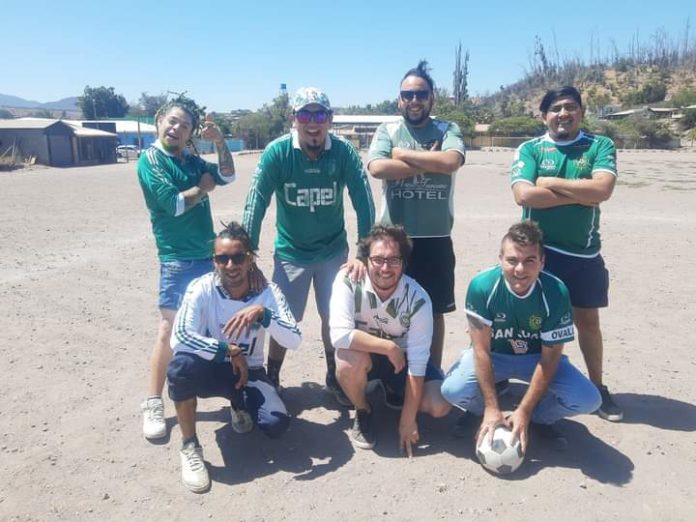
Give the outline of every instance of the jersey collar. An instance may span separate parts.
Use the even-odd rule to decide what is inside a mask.
[[[584,133],[581,129],[575,139],[567,141],[559,141],[555,140],[550,136],[548,132],[545,134],[544,139],[553,143],[559,146],[566,146],[574,143],[580,140],[585,137]]]
[[[291,129],[292,143],[294,148],[301,150],[301,145],[300,147],[297,131],[296,129]],[[331,136],[328,132],[327,135],[324,147],[325,151],[331,149]]]

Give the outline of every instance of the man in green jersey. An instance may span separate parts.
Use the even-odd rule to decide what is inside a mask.
[[[143,433],[148,440],[166,436],[163,402],[161,396],[165,381],[167,366],[171,358],[170,338],[175,315],[190,281],[212,270],[212,241],[214,237],[212,218],[208,194],[218,185],[223,185],[235,180],[235,170],[232,156],[219,129],[208,117],[203,125],[202,138],[214,142],[218,155],[218,165],[210,163],[191,153],[188,147],[191,137],[199,125],[199,117],[185,104],[175,101],[161,107],[156,116],[158,139],[138,160],[138,178],[149,213],[160,262],[160,279],[159,306],[161,315],[158,332],[150,363],[149,397],[143,402]]]
[[[429,74],[426,61],[422,61],[406,73],[401,82],[398,103],[403,119],[398,122],[381,124],[373,138],[368,156],[368,170],[372,176],[382,180],[382,203],[380,224],[401,224],[413,242],[413,250],[406,264],[406,274],[414,278],[428,293],[433,303],[433,337],[431,345],[431,358],[436,367],[441,367],[444,338],[444,314],[455,310],[454,287],[454,275],[455,259],[451,236],[453,221],[453,192],[456,172],[465,161],[465,150],[460,129],[455,123],[434,119],[429,116],[434,103],[434,82]]]
[[[273,282],[280,287],[296,320],[302,321],[310,286],[313,282],[317,306],[321,321],[321,332],[327,363],[326,386],[342,405],[351,405],[336,382],[334,349],[329,336],[329,304],[333,280],[347,258],[348,248],[344,217],[343,194],[346,187],[357,216],[359,240],[367,235],[374,221],[374,206],[371,192],[361,159],[350,143],[329,133],[332,117],[330,102],[325,93],[312,87],[298,89],[292,103],[294,125],[290,133],[271,142],[262,153],[248,193],[244,209],[243,226],[249,232],[254,248],[258,246],[262,221],[274,194],[276,198],[276,229]],[[271,337],[267,365],[268,377],[279,387],[279,374],[286,350]],[[358,272],[364,265],[355,259],[349,264]]]
[[[600,395],[596,387],[573,366],[563,353],[563,345],[574,338],[572,311],[567,289],[561,280],[543,271],[544,259],[541,231],[534,222],[524,221],[513,225],[502,239],[499,257],[500,264],[477,274],[469,285],[466,298],[466,311],[472,345],[450,369],[441,389],[443,396],[454,405],[483,418],[477,437],[477,444],[487,434],[491,437],[498,424],[510,427],[525,449],[527,444],[529,423],[537,423],[538,434],[563,441],[551,425],[563,417],[593,412],[600,405]],[[506,418],[500,410],[494,384],[510,378],[520,379],[530,383],[517,408]]]
[[[617,177],[616,154],[613,142],[609,138],[585,133],[580,128],[584,113],[581,96],[577,89],[566,86],[546,93],[540,105],[541,115],[548,129],[546,135],[523,143],[517,150],[512,167],[512,189],[516,203],[523,207],[523,217],[537,221],[544,233],[546,246],[546,269],[560,278],[569,289],[578,336],[578,342],[584,357],[590,379],[600,390],[603,400],[597,414],[610,421],[621,421],[624,413],[613,400],[602,379],[603,342],[598,309],[608,305],[609,278],[600,250],[600,204],[611,197]]]

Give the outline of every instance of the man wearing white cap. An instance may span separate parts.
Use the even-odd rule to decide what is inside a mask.
[[[262,221],[274,193],[277,201],[276,230],[273,282],[281,289],[296,320],[302,321],[310,286],[313,282],[327,364],[326,385],[342,405],[351,405],[336,382],[334,350],[331,344],[328,325],[330,295],[334,278],[347,259],[348,247],[344,218],[343,195],[346,187],[357,216],[358,240],[367,235],[374,221],[374,205],[368,181],[360,156],[350,143],[328,132],[333,115],[328,97],[318,88],[306,87],[298,90],[292,101],[293,130],[271,142],[262,153],[248,193],[244,209],[243,226],[249,232],[254,248],[258,246]],[[267,363],[268,377],[279,387],[279,374],[286,350],[271,338]],[[356,260],[353,264],[361,268],[362,264]]]

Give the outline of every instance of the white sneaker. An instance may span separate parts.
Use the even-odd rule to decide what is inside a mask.
[[[246,410],[242,409],[236,409],[232,406],[230,409],[231,420],[231,424],[234,431],[239,434],[248,433],[253,429],[254,425],[250,415]]]
[[[146,439],[157,439],[165,437],[167,433],[166,424],[164,416],[164,405],[161,397],[154,397],[145,400],[141,406],[143,413],[143,433]]]
[[[206,491],[210,486],[210,479],[203,458],[202,448],[193,442],[188,442],[180,451],[180,456],[182,472],[182,481],[187,488],[193,492],[198,493]]]

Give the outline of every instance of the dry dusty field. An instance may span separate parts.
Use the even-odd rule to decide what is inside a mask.
[[[374,451],[354,450],[347,436],[351,416],[323,391],[324,365],[317,320],[311,303],[302,327],[305,341],[300,351],[289,353],[282,376],[287,404],[294,418],[289,432],[279,440],[269,440],[257,431],[239,436],[230,429],[224,400],[200,401],[198,430],[214,485],[206,495],[193,495],[181,485],[178,453],[180,438],[171,401],[166,400],[170,436],[158,445],[142,439],[139,405],[145,393],[149,355],[158,319],[156,304],[158,267],[147,215],[136,179],[134,163],[85,168],[32,170],[0,173],[0,327],[4,357],[0,358],[0,520],[475,520],[694,520],[696,481],[696,362],[695,347],[696,280],[694,273],[696,222],[696,152],[619,152],[620,179],[613,198],[603,206],[604,255],[611,273],[610,307],[602,315],[606,348],[606,380],[625,409],[625,422],[613,425],[591,415],[562,421],[559,428],[568,436],[570,448],[562,453],[532,443],[524,467],[507,479],[487,474],[475,460],[472,439],[454,439],[449,432],[456,417],[420,420],[422,444],[411,461],[398,454],[396,436],[397,414],[377,404],[379,442]],[[499,237],[519,215],[507,184],[511,151],[471,152],[457,179],[455,238],[459,310],[447,317],[446,368],[468,343],[462,303],[467,284],[475,272],[496,262]],[[238,182],[211,194],[215,219],[241,219],[244,197],[257,156],[237,156]],[[259,264],[270,274],[274,215],[271,208],[265,222]],[[565,350],[584,369],[576,343]],[[355,214],[348,210],[349,233],[355,238]]]

